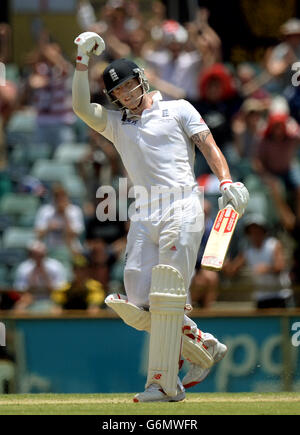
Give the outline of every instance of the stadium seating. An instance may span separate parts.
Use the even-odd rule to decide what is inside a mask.
[[[52,150],[51,146],[45,143],[38,144],[34,143],[29,143],[27,144],[16,144],[13,149],[11,153],[10,158],[11,162],[15,164],[21,164],[27,163],[25,164],[31,165],[38,159],[49,159],[51,156]]]
[[[87,154],[88,153],[90,148],[87,144],[75,143],[65,143],[60,145],[59,145],[54,154],[54,159],[59,162],[70,163],[77,163],[81,161]]]
[[[6,128],[6,135],[7,143],[10,145],[18,144],[19,143],[25,145],[31,142],[35,128],[36,122],[36,114],[34,110],[30,109],[16,111],[10,119]]]
[[[1,220],[4,226],[3,230],[7,228],[11,224],[28,227],[33,225],[35,215],[39,206],[39,199],[36,197],[28,194],[18,193],[8,193],[2,197],[0,201],[0,232],[1,230]],[[7,225],[4,224],[6,220]]]
[[[14,227],[10,227],[4,231],[2,239],[2,244],[3,248],[27,248],[30,242],[32,242],[35,238],[35,234],[34,230],[30,228]]]
[[[63,183],[66,177],[73,176],[75,175],[75,170],[73,165],[69,163],[62,163],[55,160],[47,159],[37,159],[33,165],[31,171],[31,175],[32,175],[42,181],[50,183],[60,182]]]
[[[19,193],[8,193],[1,198],[0,205],[0,213],[11,215],[18,215],[26,213],[28,210],[32,213],[35,213],[39,205],[39,199],[31,195]]]

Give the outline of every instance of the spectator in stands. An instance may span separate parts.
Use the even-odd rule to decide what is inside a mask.
[[[51,296],[54,302],[63,309],[68,310],[75,310],[79,309],[83,310],[87,310],[92,313],[96,313],[103,304],[106,294],[102,283],[91,277],[91,268],[92,260],[89,254],[81,253],[73,257],[73,272],[74,276],[71,282],[69,282],[59,288],[54,289]]]
[[[293,63],[298,61],[300,57],[300,20],[297,18],[291,18],[281,26],[280,30],[283,38],[283,41],[275,47],[267,52],[266,57],[266,69],[272,79],[269,85],[270,90],[279,94],[282,94],[286,87],[290,85],[292,76],[294,72],[292,71],[291,67]]]
[[[98,242],[103,242],[108,245],[115,242],[121,238],[125,235],[125,222],[118,219],[114,221],[107,220],[105,221],[100,221],[97,217],[95,208],[92,215],[86,220],[86,242],[90,248],[97,246]]]
[[[232,118],[238,111],[242,103],[242,100],[238,94],[235,84],[234,78],[232,74],[225,65],[218,63],[207,69],[199,76],[199,86],[201,98],[196,105],[196,107],[210,128],[220,148],[224,148],[225,144],[231,141],[232,139],[230,124]]]
[[[94,22],[90,12],[90,18],[82,20],[83,14],[79,14],[78,18],[88,26],[85,30],[96,32],[105,39],[106,48],[104,57],[109,61],[117,58],[128,57],[129,53],[128,40],[128,36],[129,32],[133,31],[142,26],[142,17],[140,13],[138,1],[130,0],[125,1],[123,0],[108,0],[102,10],[102,16],[100,21]],[[83,12],[82,7],[80,12]]]
[[[91,101],[103,105],[105,105],[108,109],[112,109],[113,107],[107,98],[104,92],[104,88],[103,73],[104,69],[108,66],[108,63],[104,61],[99,61],[92,66],[90,72],[90,79]]]
[[[268,235],[268,229],[266,221],[262,215],[252,215],[245,216],[245,233],[247,238],[247,242],[238,255],[232,260],[226,262],[223,268],[224,273],[228,276],[233,277],[240,271],[242,267],[246,267],[248,271],[247,276],[252,281],[254,290],[254,298],[258,307],[285,307],[290,306],[293,302],[293,297],[292,290],[289,288],[290,284],[284,252],[282,244],[278,238]]]
[[[128,39],[128,31],[130,27],[129,22],[130,18],[128,17],[126,3],[129,2],[122,0],[108,0],[105,5],[104,20],[106,23],[109,30],[109,35],[115,35],[121,43],[122,42],[127,43]]]
[[[75,141],[75,134],[73,129],[76,119],[72,109],[71,98],[71,86],[70,77],[73,67],[64,57],[60,46],[56,43],[44,42],[41,36],[38,49],[29,55],[28,62],[33,70],[27,80],[24,90],[24,98],[35,107],[37,112],[36,129],[33,140],[37,143],[48,143],[55,149],[60,143]]]
[[[230,163],[232,164],[230,152],[227,151],[232,149],[232,139],[231,121],[233,117],[238,111],[241,105],[242,101],[237,92],[233,76],[224,64],[216,63],[198,75],[198,79],[199,93],[201,97],[194,105],[210,129],[220,148]],[[200,152],[196,149],[196,158],[197,176],[202,173],[210,174],[211,170],[202,156]]]
[[[110,274],[111,268],[116,260],[115,254],[110,247],[102,240],[99,239],[93,243],[92,248],[90,252],[91,261],[90,268],[90,277],[101,283],[106,292],[109,288]]]
[[[89,0],[79,0],[77,4],[77,21],[83,33],[85,31],[89,28],[94,24],[96,23],[96,15],[93,7]]]
[[[207,8],[202,7],[198,8],[194,22],[188,23],[187,27],[190,32],[190,39],[194,47],[201,56],[202,69],[208,68],[216,63],[222,62],[222,47],[221,40],[217,34],[211,26],[210,26],[208,21],[210,13]]]
[[[34,241],[29,247],[29,258],[20,264],[16,271],[14,286],[15,290],[21,293],[21,297],[14,305],[13,310],[18,312],[26,310],[35,311],[49,311],[54,309],[54,305],[51,301],[50,296],[52,291],[64,285],[67,279],[65,267],[60,262],[54,259],[47,257],[47,253],[45,244],[39,241]]]
[[[218,294],[219,276],[217,272],[213,271],[205,270],[201,268],[201,262],[204,251],[214,220],[211,214],[211,204],[206,198],[204,201],[205,225],[204,233],[198,254],[196,265],[195,274],[192,280],[191,287],[191,297],[193,306],[201,306],[201,308],[210,308],[216,302]]]
[[[3,126],[7,124],[10,118],[17,106],[18,95],[18,91],[17,86],[10,78],[7,70],[8,62],[10,61],[11,53],[11,29],[9,25],[5,23],[0,23],[0,61],[3,65],[1,65],[0,68],[0,133]],[[5,70],[3,70],[3,66],[5,66]],[[5,73],[5,77],[3,77],[3,73]]]
[[[298,164],[294,163],[297,149],[300,142],[300,129],[295,120],[290,117],[285,113],[273,113],[269,115],[267,126],[262,139],[257,146],[257,151],[253,161],[254,168],[263,180],[267,183],[270,178],[275,178],[280,180],[286,188],[286,193],[294,193],[295,203],[294,212],[298,221],[300,218],[300,169]]]
[[[158,0],[155,0],[151,2],[151,14],[144,24],[144,28],[150,33],[153,40],[154,41],[156,41],[160,40],[161,36],[161,30],[163,23],[166,19],[166,7],[162,1]]]
[[[171,20],[167,20],[163,23],[162,30],[162,38],[163,46],[156,50],[152,50],[147,53],[145,57],[150,66],[154,69],[159,78],[175,86],[184,91],[185,97],[190,100],[198,100],[198,94],[197,79],[201,63],[201,56],[196,50],[188,52],[184,50],[188,39],[188,33],[185,28],[175,21]]]
[[[238,87],[241,94],[244,98],[258,99],[268,105],[270,99],[270,95],[267,91],[263,86],[265,83],[269,81],[269,74],[264,70],[257,71],[253,65],[245,62],[238,65],[236,69],[236,76],[238,83]]]
[[[231,127],[233,134],[233,141],[236,152],[241,159],[250,159],[255,155],[257,147],[264,124],[264,117],[265,105],[260,100],[253,98],[248,98],[243,103],[238,114],[233,118]]]
[[[158,90],[165,95],[169,99],[180,99],[185,97],[185,92],[184,90],[159,76],[158,71],[146,60],[149,49],[149,44],[147,44],[147,34],[143,28],[138,28],[130,31],[128,35],[128,39],[129,53],[127,57],[131,59],[138,65],[145,70],[145,73],[149,81],[151,90],[154,89]]]
[[[67,192],[61,185],[54,185],[52,189],[53,200],[53,204],[48,204],[41,206],[37,213],[35,221],[35,229],[39,239],[44,240],[49,250],[54,251],[61,246],[65,246],[74,254],[81,251],[81,246],[80,237],[84,231],[84,221],[82,211],[80,207],[71,203],[70,202]]]
[[[300,124],[300,87],[299,85],[295,86],[291,83],[286,89],[284,94],[288,102],[290,115]]]
[[[0,85],[0,119],[3,126],[7,125],[8,122],[13,113],[17,106],[18,93],[17,86],[12,82],[6,79],[5,85]]]

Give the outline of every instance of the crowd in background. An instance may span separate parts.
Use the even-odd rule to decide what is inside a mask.
[[[88,1],[78,3],[77,19],[82,31],[95,31],[106,41],[106,51],[99,57],[91,58],[89,71],[92,100],[111,108],[103,92],[102,71],[113,59],[124,57],[129,58],[145,69],[151,88],[161,91],[165,99],[187,99],[202,115],[229,164],[233,178],[246,184],[251,196],[246,215],[238,224],[222,274],[200,269],[201,256],[217,210],[218,181],[197,149],[194,174],[205,192],[205,230],[191,287],[193,305],[210,309],[218,300],[244,301],[250,294],[258,307],[286,307],[298,305],[297,293],[300,283],[299,247],[300,209],[300,87],[295,85],[293,65],[300,57],[300,20],[293,18],[282,24],[278,44],[267,50],[261,64],[245,63],[234,65],[223,61],[222,41],[209,23],[209,11],[200,7],[193,22],[181,24],[167,18],[165,6],[159,1],[153,1],[151,18],[143,16],[137,0],[109,0],[102,9],[96,12]],[[60,46],[45,29],[41,29],[37,46],[27,55],[25,64],[20,68],[11,63],[10,44],[13,30],[6,24],[0,24],[1,53],[0,59],[6,66],[6,86],[0,86],[0,286],[0,309],[60,312],[64,309],[86,309],[93,312],[103,308],[106,294],[113,292],[124,293],[123,278],[126,238],[130,222],[118,221],[100,221],[95,212],[103,199],[95,197],[99,186],[111,185],[118,191],[120,177],[127,176],[116,150],[104,137],[84,125],[73,113],[71,102],[71,85],[75,60],[66,58]]]

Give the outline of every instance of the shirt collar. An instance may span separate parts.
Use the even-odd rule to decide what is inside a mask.
[[[155,91],[155,92],[152,97],[153,103],[158,103],[158,101],[161,101],[163,99],[160,91]]]
[[[161,101],[163,98],[160,91],[154,91],[152,97],[152,102],[153,100],[152,108],[154,105],[158,105],[159,101]],[[139,115],[132,114],[127,108],[126,110],[127,118],[141,118],[141,116]]]

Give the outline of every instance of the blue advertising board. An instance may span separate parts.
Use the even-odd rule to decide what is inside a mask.
[[[117,318],[59,318],[51,319],[14,319],[14,331],[23,347],[24,362],[21,376],[27,379],[27,392],[82,393],[134,392],[143,391],[146,379],[148,356],[148,334],[131,328]],[[210,374],[202,383],[190,390],[192,392],[211,392],[226,391],[230,392],[277,391],[285,389],[288,370],[289,389],[300,392],[300,316],[288,318],[288,334],[283,333],[283,325],[281,316],[253,317],[242,317],[203,317],[194,319],[201,330],[211,333],[227,345],[229,350],[225,358],[213,368]],[[182,377],[188,368],[186,361],[181,373]]]

